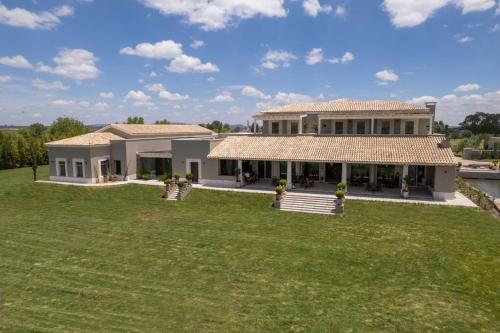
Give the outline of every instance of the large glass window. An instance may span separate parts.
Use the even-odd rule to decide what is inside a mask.
[[[237,160],[219,160],[219,175],[224,176],[233,176],[235,175],[235,171],[238,165]]]
[[[303,164],[303,173],[305,177],[316,180],[319,180],[319,163],[311,163],[307,162]]]
[[[102,176],[106,176],[108,175],[109,167],[109,160],[104,160],[100,161],[100,175]]]
[[[275,134],[279,134],[279,122],[272,122],[272,132],[270,133]]]
[[[388,120],[383,120],[381,124],[381,134],[390,134],[390,121]]]
[[[368,183],[369,181],[369,165],[365,164],[352,164],[351,167],[351,172],[350,183],[353,185],[360,185],[364,183]]]
[[[291,123],[291,134],[298,134],[298,122],[294,121],[292,122]]]
[[[120,175],[122,174],[121,167],[121,161],[119,160],[115,160],[114,163],[114,170],[116,175]]]
[[[344,130],[343,131],[344,123],[345,122],[336,122],[335,125],[335,134],[343,134]]]
[[[414,122],[412,121],[406,121],[405,124],[405,134],[413,134],[414,132]]]
[[[57,165],[58,171],[58,176],[65,177],[67,176],[66,169],[66,161],[64,160],[59,160]]]
[[[365,121],[357,121],[357,132],[355,133],[360,134],[365,134]]]
[[[287,179],[287,162],[281,162],[279,163],[280,171],[280,179]]]
[[[75,177],[79,178],[83,178],[84,176],[84,166],[82,161],[76,161],[75,164]]]

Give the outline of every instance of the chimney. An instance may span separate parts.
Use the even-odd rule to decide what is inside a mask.
[[[425,107],[429,109],[433,114],[435,114],[435,110],[436,108],[437,102],[425,102]]]

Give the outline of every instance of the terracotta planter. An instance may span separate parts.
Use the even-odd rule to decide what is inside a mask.
[[[237,188],[241,188],[241,181],[236,181],[236,186]]]
[[[277,201],[281,201],[283,194],[276,194],[275,197],[276,202]]]
[[[409,191],[402,191],[401,194],[402,198],[407,199],[408,199],[409,195]]]

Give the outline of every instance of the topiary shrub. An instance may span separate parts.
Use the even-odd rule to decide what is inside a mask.
[[[174,175],[174,178],[176,182],[178,182],[181,176],[180,173],[176,172],[172,175]]]
[[[284,179],[280,179],[279,181],[279,185],[282,187],[286,186],[287,185],[287,181]]]
[[[345,192],[341,190],[337,190],[335,193],[336,197],[339,199],[341,199],[345,197]]]
[[[144,180],[148,180],[150,179],[150,175],[146,173],[142,174],[140,174],[139,177],[139,179]]]
[[[276,186],[275,188],[276,194],[281,195],[283,192],[283,187],[281,186]]]
[[[159,177],[158,180],[162,182],[165,182],[166,179],[170,178],[170,177],[166,175],[163,175]]]
[[[184,188],[184,187],[186,184],[186,182],[182,180],[179,180],[177,184],[179,188],[180,189]]]
[[[337,184],[337,190],[344,191],[345,193],[346,187],[347,186],[345,182],[341,182]]]
[[[172,179],[168,178],[167,178],[163,181],[165,185],[171,185],[172,183]]]
[[[186,178],[188,181],[192,181],[193,179],[193,175],[191,173],[187,173],[189,174],[186,174]]]

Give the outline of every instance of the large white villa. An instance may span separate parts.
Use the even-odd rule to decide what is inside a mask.
[[[343,99],[322,103],[299,103],[271,109],[254,116],[254,122],[261,124],[262,131],[252,133],[219,135],[197,125],[110,125],[96,132],[47,144],[49,151],[51,180],[93,183],[110,173],[126,179],[134,179],[139,174],[147,173],[152,177],[179,172],[183,176],[191,172],[195,182],[216,186],[235,186],[237,169],[241,169],[243,182],[250,186],[269,186],[282,178],[296,188],[312,188],[332,192],[338,182],[346,182],[352,191],[380,192],[390,195],[398,195],[406,175],[410,176],[410,194],[442,200],[453,199],[455,191],[455,159],[445,137],[431,133],[437,103],[427,103],[421,106],[395,101],[359,101]]]

